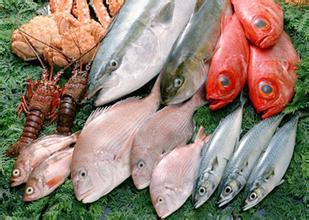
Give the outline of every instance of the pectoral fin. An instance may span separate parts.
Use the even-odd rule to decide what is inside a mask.
[[[163,25],[170,24],[172,22],[174,13],[175,5],[175,1],[173,0],[171,1],[170,1],[164,6],[160,12],[154,19],[152,23],[153,26],[158,25],[160,25],[165,24]]]
[[[274,167],[271,167],[269,168],[265,171],[263,175],[263,179],[268,180],[273,176],[275,175],[275,172]]]
[[[211,166],[211,171],[214,171],[218,166],[218,157],[215,157],[215,158],[212,163]]]

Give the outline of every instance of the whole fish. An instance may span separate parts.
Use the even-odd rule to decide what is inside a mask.
[[[280,123],[284,116],[285,115],[279,115],[262,121],[256,125],[245,134],[242,138],[237,149],[229,161],[223,175],[222,182],[220,189],[221,194],[220,195],[219,207],[223,206],[229,202],[242,190],[245,185],[247,181],[251,171],[256,163],[262,152],[267,146]]]
[[[73,148],[68,148],[63,150],[62,150],[55,153],[50,157],[35,168],[32,172],[27,182],[23,198],[24,201],[32,201],[37,200],[48,195],[54,191],[58,187],[63,183],[70,173],[70,167],[72,159]]]
[[[283,12],[281,6],[273,0],[254,0],[256,1],[248,0],[232,0],[235,12],[244,29],[246,35],[250,42],[256,46],[263,49],[268,48],[275,45],[283,31],[284,20]]]
[[[88,93],[88,98],[92,97],[98,92],[100,92],[95,102],[96,107],[110,102],[128,94],[136,90],[144,85],[160,72],[170,52],[173,45],[177,38],[184,29],[195,9],[196,0],[167,0],[163,1],[143,0],[137,0],[133,1],[126,1],[114,21],[112,26],[101,43],[91,69]]]
[[[241,106],[222,120],[212,135],[210,139],[207,144],[207,147],[203,148],[201,161],[199,169],[198,176],[193,193],[193,197],[194,207],[197,208],[199,207],[207,201],[216,189],[220,182],[223,175],[224,170],[228,161],[236,147],[237,146],[240,134],[242,120],[243,108],[245,102],[243,98],[241,98]]]
[[[215,1],[211,0],[204,0],[198,11],[194,14],[184,32],[178,39],[174,46],[165,66],[162,71],[163,75],[161,83],[161,94],[163,103],[168,104],[175,104],[183,102],[192,96],[204,83],[207,77],[209,66],[209,61],[214,53],[215,47],[220,35],[220,27],[226,15],[231,13],[229,0],[219,0]]]
[[[267,50],[263,50],[253,46],[250,47],[250,60],[248,74],[248,78],[249,96],[257,112],[262,114],[262,119],[275,115],[283,110],[293,97],[294,91],[295,81],[297,77],[294,71],[297,69],[296,65],[300,62],[299,57],[290,39],[286,33],[283,33],[275,46]]]
[[[211,61],[206,86],[206,96],[210,104],[209,106],[211,110],[216,110],[225,106],[234,100],[240,93],[243,89],[247,80],[247,69],[249,61],[249,44],[246,38],[242,27],[235,14],[227,19],[227,20],[219,41],[216,47],[216,51]]]
[[[192,192],[200,160],[200,153],[206,139],[206,136],[202,127],[201,126],[194,143],[184,146],[180,146],[176,148],[161,160],[155,168],[152,175],[150,186],[150,192],[153,205],[155,208],[157,213],[160,218],[165,218],[181,207],[190,196]]]
[[[184,145],[189,141],[193,134],[193,122],[192,117],[194,112],[197,108],[205,103],[201,94],[197,93],[191,100],[183,104],[167,106],[150,117],[137,131],[134,139],[131,153],[130,164],[132,176],[135,185],[138,189],[142,189],[146,187],[150,184],[151,176],[153,169],[166,153],[170,152],[172,150],[178,145]]]
[[[14,187],[26,182],[28,179],[33,169],[38,166],[41,162],[45,160],[52,155],[52,154],[69,146],[77,141],[79,135],[79,131],[70,136],[58,135],[50,135],[39,139],[32,143],[26,148],[22,150],[17,159],[12,172],[11,181],[11,186]]]
[[[159,79],[158,79],[150,95],[144,99],[134,98],[130,98],[119,102],[110,107],[99,109],[90,116],[82,130],[74,150],[71,171],[72,180],[76,197],[80,201],[87,203],[93,202],[108,193],[130,176],[130,155],[133,137],[137,128],[152,114],[158,109],[160,103],[159,84]]]
[[[245,211],[251,208],[256,205],[270,193],[276,186],[280,185],[283,181],[282,179],[288,167],[292,157],[294,149],[296,136],[297,126],[300,115],[295,116],[288,122],[278,130],[271,140],[265,152],[261,157],[251,173],[247,183],[246,192],[247,198],[245,202],[243,209]]]

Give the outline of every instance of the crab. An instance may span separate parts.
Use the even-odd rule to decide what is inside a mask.
[[[91,18],[87,0],[66,0],[62,1],[56,0],[50,0],[51,15],[45,16],[37,16],[13,32],[12,39],[12,52],[24,60],[28,61],[37,59],[37,57],[27,42],[30,42],[37,52],[45,58],[51,66],[56,65],[62,67],[67,65],[74,60],[78,59],[83,54],[85,54],[80,61],[83,65],[87,63],[93,58],[95,52],[95,48],[99,41],[101,41],[111,23],[113,18],[123,4],[123,0],[106,0],[106,4],[103,4],[103,0],[93,0],[92,5],[99,22]]]

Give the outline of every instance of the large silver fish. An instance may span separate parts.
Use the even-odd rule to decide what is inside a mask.
[[[168,104],[177,104],[189,98],[204,84],[207,77],[209,66],[209,62],[213,54],[220,35],[221,24],[224,20],[226,16],[231,14],[230,0],[203,0],[201,6],[191,19],[183,34],[178,38],[168,59],[167,63],[163,69],[163,75],[161,83],[161,94],[163,103]]]
[[[295,144],[297,127],[298,122],[300,115],[295,116],[288,122],[278,130],[271,140],[265,152],[261,157],[258,162],[255,166],[249,177],[246,189],[246,196],[245,205],[242,209],[245,211],[255,206],[269,194],[276,186],[280,185],[283,181],[282,179],[290,163],[293,153]]]
[[[189,141],[193,133],[193,122],[192,117],[194,112],[197,108],[205,103],[201,93],[199,92],[189,101],[183,104],[168,106],[154,114],[139,128],[134,139],[131,155],[130,162],[132,176],[135,186],[139,189],[143,189],[149,185],[153,169],[164,156],[178,145],[184,145]]]
[[[89,203],[95,201],[108,193],[130,176],[130,167],[129,165],[132,142],[136,129],[152,114],[158,109],[160,103],[159,84],[159,79],[158,79],[150,95],[144,99],[134,98],[129,98],[114,105],[97,111],[90,116],[81,132],[80,136],[75,146],[71,169],[72,180],[76,197],[84,203]]]
[[[75,143],[79,135],[79,131],[70,136],[56,135],[49,135],[39,139],[30,144],[29,146],[22,150],[17,159],[12,172],[11,181],[11,186],[14,187],[26,182],[28,180],[29,176],[34,168],[49,157],[54,153],[67,147]]]
[[[243,107],[245,102],[246,101],[242,100],[241,106],[222,120],[212,135],[208,143],[207,142],[208,147],[204,148],[205,150],[202,151],[202,157],[200,165],[199,170],[198,178],[196,182],[194,191],[193,196],[194,207],[197,208],[206,202],[217,188],[220,182],[223,175],[224,170],[228,161],[236,147],[238,143],[239,139],[242,121]]]
[[[223,179],[220,189],[221,193],[220,196],[219,207],[223,206],[229,202],[242,190],[245,185],[247,181],[251,171],[256,163],[262,152],[267,146],[280,123],[284,116],[285,115],[279,115],[262,121],[249,130],[246,134],[241,140],[237,149],[228,163],[223,176],[222,181]]]
[[[110,102],[128,94],[136,90],[144,85],[160,72],[169,54],[174,43],[187,24],[194,11],[196,4],[196,0],[166,0],[162,1],[152,0],[132,0],[126,1],[99,47],[96,57],[92,65],[90,76],[90,80],[87,97],[89,98],[100,92],[95,102],[96,107]]]
[[[197,174],[198,168],[200,161],[200,153],[202,148],[205,144],[206,139],[207,139],[203,128],[201,127],[193,144],[183,146],[179,146],[176,148],[162,159],[155,168],[152,175],[150,186],[150,192],[153,205],[155,208],[157,213],[160,218],[165,218],[181,207],[190,196],[192,192]]]

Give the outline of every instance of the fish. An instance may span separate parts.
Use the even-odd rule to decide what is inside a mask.
[[[221,180],[225,168],[229,159],[237,147],[239,140],[241,129],[243,110],[244,105],[246,101],[244,97],[241,97],[241,105],[237,109],[220,121],[220,122],[207,144],[208,146],[204,148],[201,153],[201,160],[198,173],[198,177],[196,181],[192,196],[195,209],[198,208],[206,202],[214,192],[218,186]]]
[[[258,162],[254,167],[249,177],[245,192],[246,196],[245,204],[243,210],[245,211],[255,206],[259,203],[277,186],[283,183],[282,179],[290,163],[293,153],[296,139],[296,135],[297,127],[300,115],[298,114],[280,128],[275,134],[271,140],[266,150],[262,155]]]
[[[107,194],[120,184],[130,176],[130,154],[134,135],[137,128],[142,125],[145,120],[158,110],[160,103],[159,77],[149,96],[145,98],[131,97],[117,103],[109,107],[103,108],[99,108],[90,115],[83,128],[74,149],[71,170],[71,177],[76,198],[84,203],[90,203],[95,201]]]
[[[244,187],[254,166],[262,153],[268,145],[276,130],[285,115],[281,114],[276,116],[263,120],[248,131],[241,139],[239,145],[237,149],[229,161],[224,172],[220,189],[220,199],[218,203],[220,207],[224,206],[232,200]]]
[[[53,192],[57,188],[62,184],[63,184],[66,179],[70,174],[70,167],[72,159],[73,149],[71,147],[57,152],[41,163],[33,170],[26,184],[25,191],[23,197],[23,201],[28,201],[26,202],[37,200],[46,196]]]
[[[235,14],[228,18],[223,29],[220,39],[216,47],[215,53],[211,60],[210,67],[206,84],[206,97],[209,103],[209,106],[212,111],[217,110],[231,103],[240,93],[243,89],[247,80],[247,74],[250,55],[249,44],[247,40],[242,27]]]
[[[234,7],[235,12],[244,29],[247,39],[254,45],[259,48],[264,49],[269,48],[275,45],[280,37],[283,31],[284,22],[284,18],[283,11],[280,5],[273,0],[258,0],[254,1],[242,0],[231,0]]]
[[[226,15],[231,13],[231,9],[229,0],[220,0],[216,1],[210,0],[205,0],[194,14],[186,28],[175,44],[162,71],[161,91],[162,101],[165,104],[178,104],[190,98],[206,81],[209,68],[209,62],[214,53],[215,48],[220,35],[221,25]]]
[[[250,58],[248,74],[248,80],[249,96],[254,107],[257,112],[262,114],[262,118],[264,119],[277,114],[281,112],[293,98],[295,83],[297,76],[295,72],[300,59],[289,37],[286,33],[283,33],[275,46],[267,50],[263,50],[253,46],[250,46]]]
[[[10,181],[11,181],[11,187],[14,187],[26,182],[34,168],[38,166],[41,162],[45,160],[49,157],[54,153],[67,147],[75,143],[79,136],[79,131],[69,136],[61,135],[49,135],[41,138],[33,142],[21,151],[15,163],[12,173]]]
[[[137,189],[143,189],[149,186],[153,169],[161,159],[178,145],[182,145],[187,143],[193,135],[194,127],[192,117],[196,109],[205,103],[203,96],[201,91],[184,104],[172,105],[165,107],[147,119],[143,125],[138,129],[134,138],[130,161],[130,168],[134,184]]]
[[[150,186],[150,192],[152,203],[155,208],[157,213],[160,218],[165,218],[181,207],[190,196],[192,192],[200,160],[200,153],[207,140],[203,127],[200,127],[194,143],[183,146],[179,146],[164,157],[155,168],[152,175]]]
[[[197,0],[167,0],[163,1],[143,0],[137,0],[133,1],[126,1],[111,26],[104,39],[99,46],[96,56],[91,67],[89,84],[87,94],[88,99],[99,93],[95,101],[95,106],[100,106],[120,98],[138,89],[144,85],[157,75],[161,70],[176,40],[187,24],[195,9]]]

